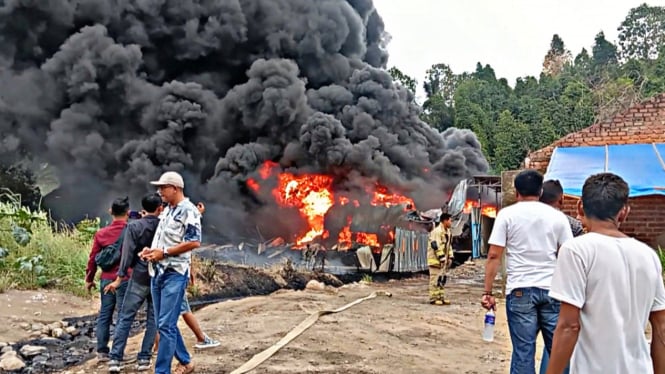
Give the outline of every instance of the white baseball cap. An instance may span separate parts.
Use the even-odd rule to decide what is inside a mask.
[[[158,181],[151,181],[150,184],[157,186],[164,186],[169,185],[181,188],[184,188],[184,181],[181,175],[176,172],[170,171],[162,174]]]

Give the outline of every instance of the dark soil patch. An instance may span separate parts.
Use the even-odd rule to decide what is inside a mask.
[[[345,284],[335,276],[327,273],[319,272],[303,272],[295,269],[290,262],[286,262],[282,268],[272,270],[243,266],[215,263],[211,261],[204,261],[196,265],[199,270],[196,271],[196,289],[200,294],[190,295],[190,304],[195,308],[206,304],[244,297],[262,295],[267,295],[280,289],[303,290],[310,280],[316,280],[333,287],[338,287]]]

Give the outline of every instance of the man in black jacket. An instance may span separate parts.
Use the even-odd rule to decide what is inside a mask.
[[[137,255],[143,248],[151,245],[159,220],[159,215],[163,209],[161,197],[157,194],[153,193],[143,197],[142,206],[146,214],[140,219],[131,221],[127,224],[127,228],[122,247],[122,255],[116,280],[105,288],[104,292],[115,292],[115,288],[119,286],[122,279],[131,271],[131,277],[127,287],[123,304],[118,316],[118,322],[115,329],[112,348],[110,353],[109,372],[120,372],[123,368],[123,356],[131,326],[140,307],[147,301],[147,324],[140,351],[137,356],[137,371],[149,370],[151,366],[152,348],[157,331],[152,303],[150,284],[150,277],[148,271],[148,264]]]

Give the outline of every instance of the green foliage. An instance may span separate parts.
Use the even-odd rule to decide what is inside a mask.
[[[593,57],[593,62],[595,66],[605,66],[609,64],[616,64],[618,59],[617,52],[617,47],[610,42],[605,39],[604,31],[603,33],[602,31],[596,35],[594,45],[592,49]]]
[[[563,40],[555,33],[550,44],[550,48],[544,59],[543,66],[543,73],[552,76],[556,76],[560,74],[568,64],[572,62],[572,57],[570,51],[566,50]]]
[[[15,195],[6,202],[0,203],[0,292],[13,288],[35,289],[41,287],[52,287],[80,294],[84,294],[84,276],[91,242],[90,232],[78,231],[77,229],[61,228],[55,232],[49,223],[46,213],[41,211],[33,211],[20,205],[20,200]]]
[[[36,181],[36,176],[30,170],[19,163],[8,165],[0,165],[0,184],[3,188],[0,191],[0,202],[12,202],[7,199],[9,196],[5,195],[6,192],[11,191],[21,197],[22,205],[27,206],[33,209],[38,209],[41,199],[41,193]]]
[[[415,93],[417,84],[416,80],[404,73],[396,67],[391,67],[388,71],[392,78],[406,88],[412,93]]]
[[[650,6],[645,3],[631,10],[618,29],[618,33],[620,52],[620,56],[623,61],[627,61],[632,59],[643,60],[655,59],[658,55],[658,50],[665,42],[665,7],[654,6]]]
[[[91,242],[96,232],[100,229],[101,225],[101,221],[99,217],[93,219],[87,218],[82,220],[76,224],[76,230],[78,234],[78,238],[80,242],[85,243]]]
[[[453,126],[455,113],[453,106],[453,97],[458,85],[464,78],[454,74],[451,68],[445,64],[436,64],[427,70],[425,80],[423,85],[427,98],[423,104],[423,109],[422,120],[441,131]]]
[[[500,114],[497,127],[497,133],[495,139],[496,146],[494,163],[499,171],[503,170],[507,170],[519,164],[525,157],[529,147],[530,141],[530,131],[526,124],[516,121],[507,109]]]

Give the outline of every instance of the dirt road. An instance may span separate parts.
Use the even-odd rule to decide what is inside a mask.
[[[313,326],[252,372],[255,373],[438,373],[506,373],[510,355],[510,346],[503,308],[499,308],[497,319],[496,340],[486,344],[481,338],[484,311],[479,307],[480,286],[461,280],[461,284],[450,284],[449,294],[453,304],[449,306],[432,306],[426,303],[427,280],[425,276],[413,279],[366,284],[359,283],[317,291],[279,291],[268,296],[253,297],[211,305],[195,312],[206,333],[223,341],[220,347],[204,351],[192,351],[197,373],[229,373],[258,353],[275,343],[311,313],[317,310],[339,307],[378,290],[389,291],[393,297],[380,297],[367,301],[341,313],[324,316]],[[107,372],[105,367],[92,361],[79,368],[73,368],[70,372]],[[128,355],[135,355],[141,336],[131,338]],[[193,335],[181,321],[181,328],[189,346],[194,344]]]
[[[67,317],[95,314],[99,308],[97,300],[82,298],[51,290],[27,291],[10,290],[5,293],[0,294],[0,336],[0,342],[15,342],[30,337],[30,325],[37,324],[46,324],[62,320]],[[36,331],[38,336],[40,331]]]

